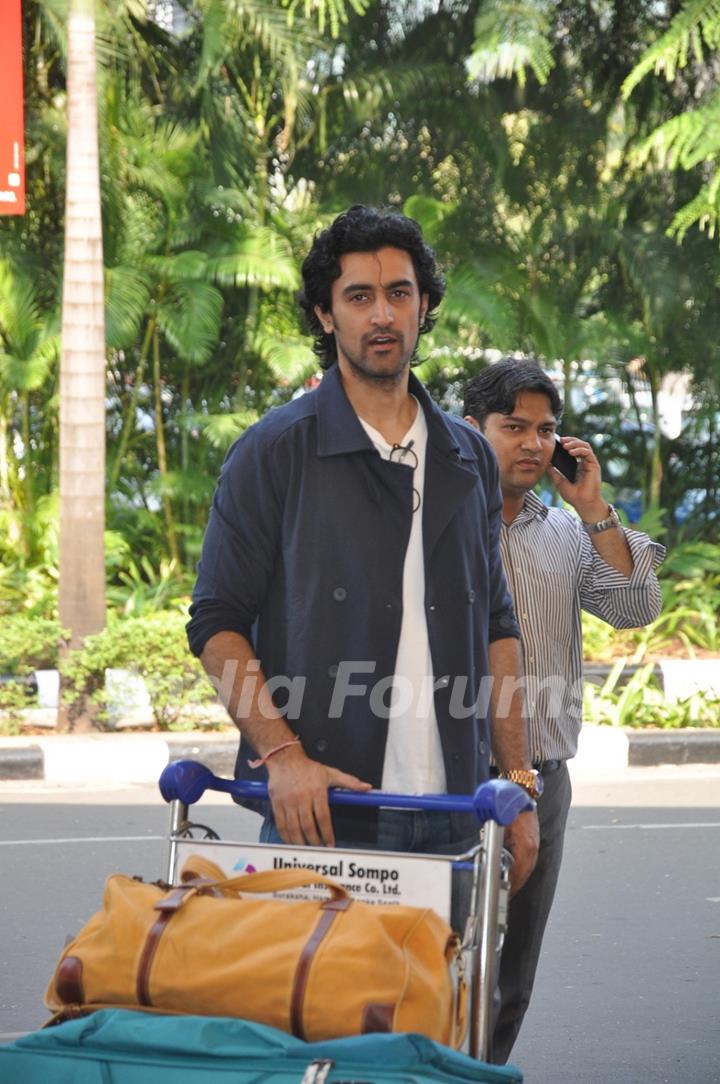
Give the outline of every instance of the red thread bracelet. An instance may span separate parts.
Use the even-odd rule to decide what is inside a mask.
[[[272,749],[261,758],[247,761],[248,766],[253,769],[263,766],[266,762],[269,759],[277,753],[301,741],[300,737],[296,737],[291,740],[280,744]]]

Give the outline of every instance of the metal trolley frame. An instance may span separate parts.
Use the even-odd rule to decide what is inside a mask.
[[[509,855],[503,849],[503,829],[520,813],[535,807],[523,788],[504,780],[489,780],[479,786],[473,795],[399,795],[376,791],[360,793],[331,787],[329,795],[331,804],[399,809],[434,810],[475,814],[479,827],[478,845],[464,855],[392,855],[421,861],[431,859],[445,861],[450,870],[472,872],[470,913],[462,936],[470,999],[469,1053],[473,1058],[488,1061],[493,1023],[493,1005],[499,955],[504,934],[508,892]],[[207,790],[224,792],[236,799],[267,799],[266,784],[225,779],[214,775],[206,766],[192,760],[180,760],[167,766],[160,777],[159,786],[163,797],[170,805],[170,821],[165,879],[171,884],[177,882],[180,844],[190,836],[194,849],[219,840],[210,828],[204,840],[192,838],[189,810]],[[372,851],[376,855],[390,855],[390,852]],[[229,846],[247,847],[243,842]],[[333,855],[349,853],[332,850]],[[421,906],[423,901],[411,901]]]

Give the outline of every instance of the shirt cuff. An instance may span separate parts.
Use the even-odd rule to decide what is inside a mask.
[[[621,588],[641,588],[645,586],[649,577],[664,559],[666,551],[664,546],[651,540],[646,534],[622,527],[633,559],[633,569],[629,578],[605,561],[596,549],[592,548],[593,575],[596,583],[601,582],[604,589]]]

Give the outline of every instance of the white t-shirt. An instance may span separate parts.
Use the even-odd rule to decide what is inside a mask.
[[[399,444],[407,447],[412,440],[412,450],[417,458],[417,466],[414,471],[413,485],[419,496],[419,505],[414,513],[403,569],[403,613],[392,694],[385,697],[384,703],[389,706],[389,724],[381,789],[390,792],[409,794],[446,792],[446,776],[434,705],[432,664],[425,611],[425,587],[422,524],[427,426],[422,408],[415,399],[417,407],[415,420]],[[383,458],[389,459],[392,447],[376,429],[360,418],[366,432]],[[399,461],[415,464],[409,453]]]

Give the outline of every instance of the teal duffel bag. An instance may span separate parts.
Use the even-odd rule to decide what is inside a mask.
[[[101,1010],[89,1016],[31,1033],[0,1048],[0,1084],[338,1084],[351,1081],[359,1084],[519,1084],[523,1075],[513,1066],[494,1066],[475,1060],[416,1034],[381,1034],[339,1039],[309,1044],[270,1027],[241,1020],[211,1017],[146,1015],[132,1010]]]

